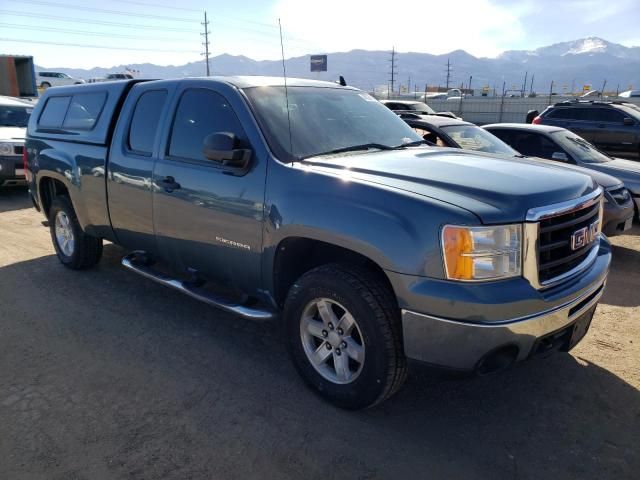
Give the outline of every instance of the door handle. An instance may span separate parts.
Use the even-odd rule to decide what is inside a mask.
[[[168,193],[170,193],[174,190],[180,189],[181,185],[175,181],[174,177],[170,176],[168,176],[163,179],[157,182],[157,185],[162,188]]]

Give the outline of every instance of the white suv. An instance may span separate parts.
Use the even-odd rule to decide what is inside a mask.
[[[22,185],[26,184],[25,173],[23,163],[23,157],[24,141],[27,123],[30,115],[33,109],[33,105],[27,102],[12,97],[0,96],[0,187],[15,185]]]
[[[60,86],[85,83],[84,80],[71,77],[65,73],[48,71],[41,71],[37,73],[37,85],[44,89],[54,86]]]

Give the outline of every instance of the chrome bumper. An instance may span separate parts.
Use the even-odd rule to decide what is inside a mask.
[[[460,370],[475,370],[479,362],[486,354],[504,346],[515,346],[518,350],[516,361],[523,360],[529,356],[537,339],[551,333],[556,332],[570,325],[581,315],[597,303],[603,293],[606,281],[602,281],[579,297],[563,305],[536,315],[492,324],[468,323],[440,318],[402,309],[402,320],[405,355],[409,358],[448,368]]]

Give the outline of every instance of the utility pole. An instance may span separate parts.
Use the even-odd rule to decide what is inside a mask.
[[[206,10],[204,13],[204,22],[200,23],[204,26],[204,32],[200,34],[204,37],[204,41],[202,45],[204,46],[205,50],[201,55],[205,56],[206,66],[206,77],[210,76],[210,71],[209,58],[210,54],[209,49],[210,42],[209,41],[209,36],[210,32],[209,27],[210,22],[208,20]]]
[[[528,70],[525,74],[524,80],[521,92],[521,97],[525,97],[526,88],[527,84]]]
[[[448,91],[450,87],[451,75],[451,67],[450,60],[448,57],[447,61],[446,80],[446,88]]]
[[[390,86],[391,92],[395,94],[395,90],[394,85],[395,87],[396,67],[396,56],[395,47],[392,47],[390,63],[391,63],[390,70]]]

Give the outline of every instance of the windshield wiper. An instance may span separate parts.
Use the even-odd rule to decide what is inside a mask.
[[[386,150],[391,150],[395,148],[390,146],[378,143],[367,143],[363,144],[345,147],[339,148],[324,152],[310,155],[301,158],[298,160],[303,160],[308,158],[327,155],[336,154],[355,151],[363,151],[371,149]]]
[[[395,150],[413,146],[425,145],[429,145],[431,146],[435,145],[433,143],[426,140],[416,140],[418,141],[407,142],[409,143],[404,143],[400,145],[392,147],[391,148]]]

